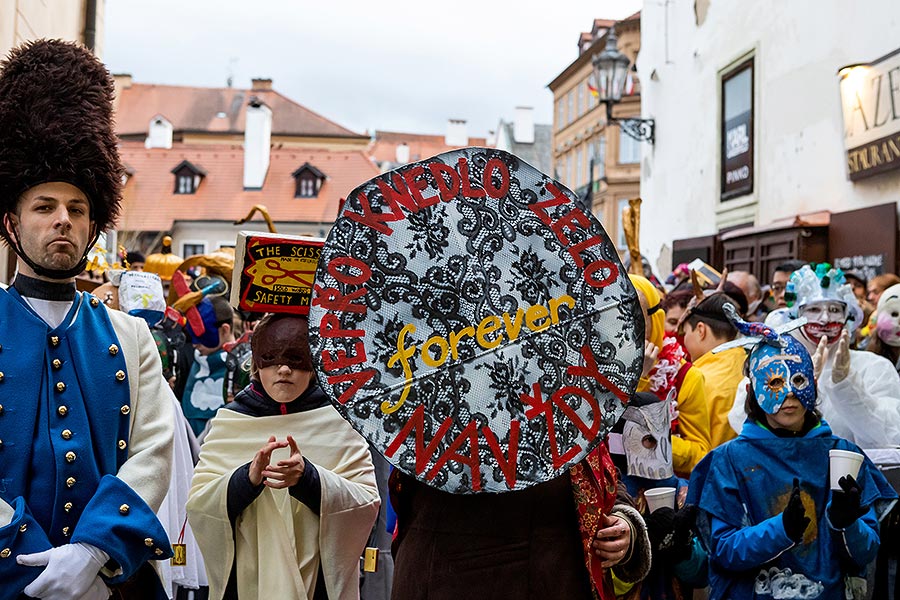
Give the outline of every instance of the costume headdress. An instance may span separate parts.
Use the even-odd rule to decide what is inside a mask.
[[[782,334],[805,325],[806,319],[802,318],[774,327],[761,323],[743,321],[733,304],[727,303],[722,308],[743,337],[721,345],[711,351],[716,353],[735,347],[742,346],[749,349],[748,373],[756,400],[762,410],[770,414],[777,413],[787,397],[791,392],[808,411],[815,407],[816,393],[813,364],[808,352],[802,344],[791,336]]]
[[[808,264],[793,273],[785,288],[785,300],[788,305],[788,315],[792,318],[797,318],[801,309],[810,304],[817,302],[833,301],[842,303],[846,308],[847,326],[851,333],[862,323],[863,313],[849,283],[848,284],[841,269],[832,267],[827,263],[821,263],[815,266],[815,270]]]
[[[117,138],[113,125],[113,82],[103,64],[87,49],[73,43],[56,40],[39,40],[24,44],[11,51],[1,68],[0,79],[0,211],[4,215],[14,211],[22,193],[39,184],[51,182],[66,182],[80,189],[88,198],[95,227],[93,239],[88,243],[85,252],[93,247],[98,235],[113,224],[120,208],[123,168],[117,149]],[[83,270],[87,259],[67,271],[47,269],[36,264],[23,253],[19,243],[11,239],[5,227],[0,227],[0,234],[38,275],[61,279],[73,276]]]

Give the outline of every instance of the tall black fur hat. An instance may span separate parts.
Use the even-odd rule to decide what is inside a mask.
[[[52,181],[67,182],[79,188],[90,200],[92,217],[98,234],[113,224],[119,212],[124,169],[119,158],[113,120],[114,85],[108,71],[92,52],[76,44],[59,40],[36,40],[13,49],[0,67],[0,204],[0,216],[14,211],[20,195],[33,186]],[[0,225],[0,233],[10,243],[6,229]]]

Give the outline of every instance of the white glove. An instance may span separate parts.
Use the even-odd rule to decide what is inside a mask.
[[[100,597],[96,595],[85,595],[94,588],[99,571],[108,559],[108,555],[100,549],[86,543],[75,543],[52,548],[42,552],[17,556],[17,563],[26,566],[45,566],[43,572],[28,586],[23,590],[26,595],[43,600],[79,600],[84,597],[91,599]]]
[[[837,344],[837,349],[835,355],[834,363],[832,369],[832,381],[836,384],[841,382],[849,375],[851,358],[849,344],[850,343],[848,330],[844,329]]]
[[[111,593],[110,589],[106,585],[102,578],[99,575],[95,577],[93,582],[86,593],[81,596],[78,600],[106,600],[110,597]]]
[[[818,380],[828,359],[829,352],[827,346],[827,339],[824,335],[820,340],[814,353],[811,358],[813,365],[815,378]]]

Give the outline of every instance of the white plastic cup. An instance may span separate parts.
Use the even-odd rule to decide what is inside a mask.
[[[839,479],[844,476],[849,475],[855,478],[857,477],[860,467],[864,459],[863,455],[855,452],[837,449],[833,449],[829,451],[830,469],[830,486],[832,490],[840,490]]]
[[[644,494],[650,514],[660,508],[666,507],[675,509],[676,488],[672,487],[662,487],[645,490]]]

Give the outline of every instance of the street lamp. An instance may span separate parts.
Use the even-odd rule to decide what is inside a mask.
[[[617,47],[617,37],[613,26],[608,33],[606,45],[603,51],[594,56],[592,63],[598,90],[598,101],[606,104],[607,124],[617,123],[621,130],[632,138],[638,141],[648,141],[653,145],[655,138],[655,119],[632,118],[628,119],[615,119],[612,115],[612,107],[621,101],[630,61]]]

